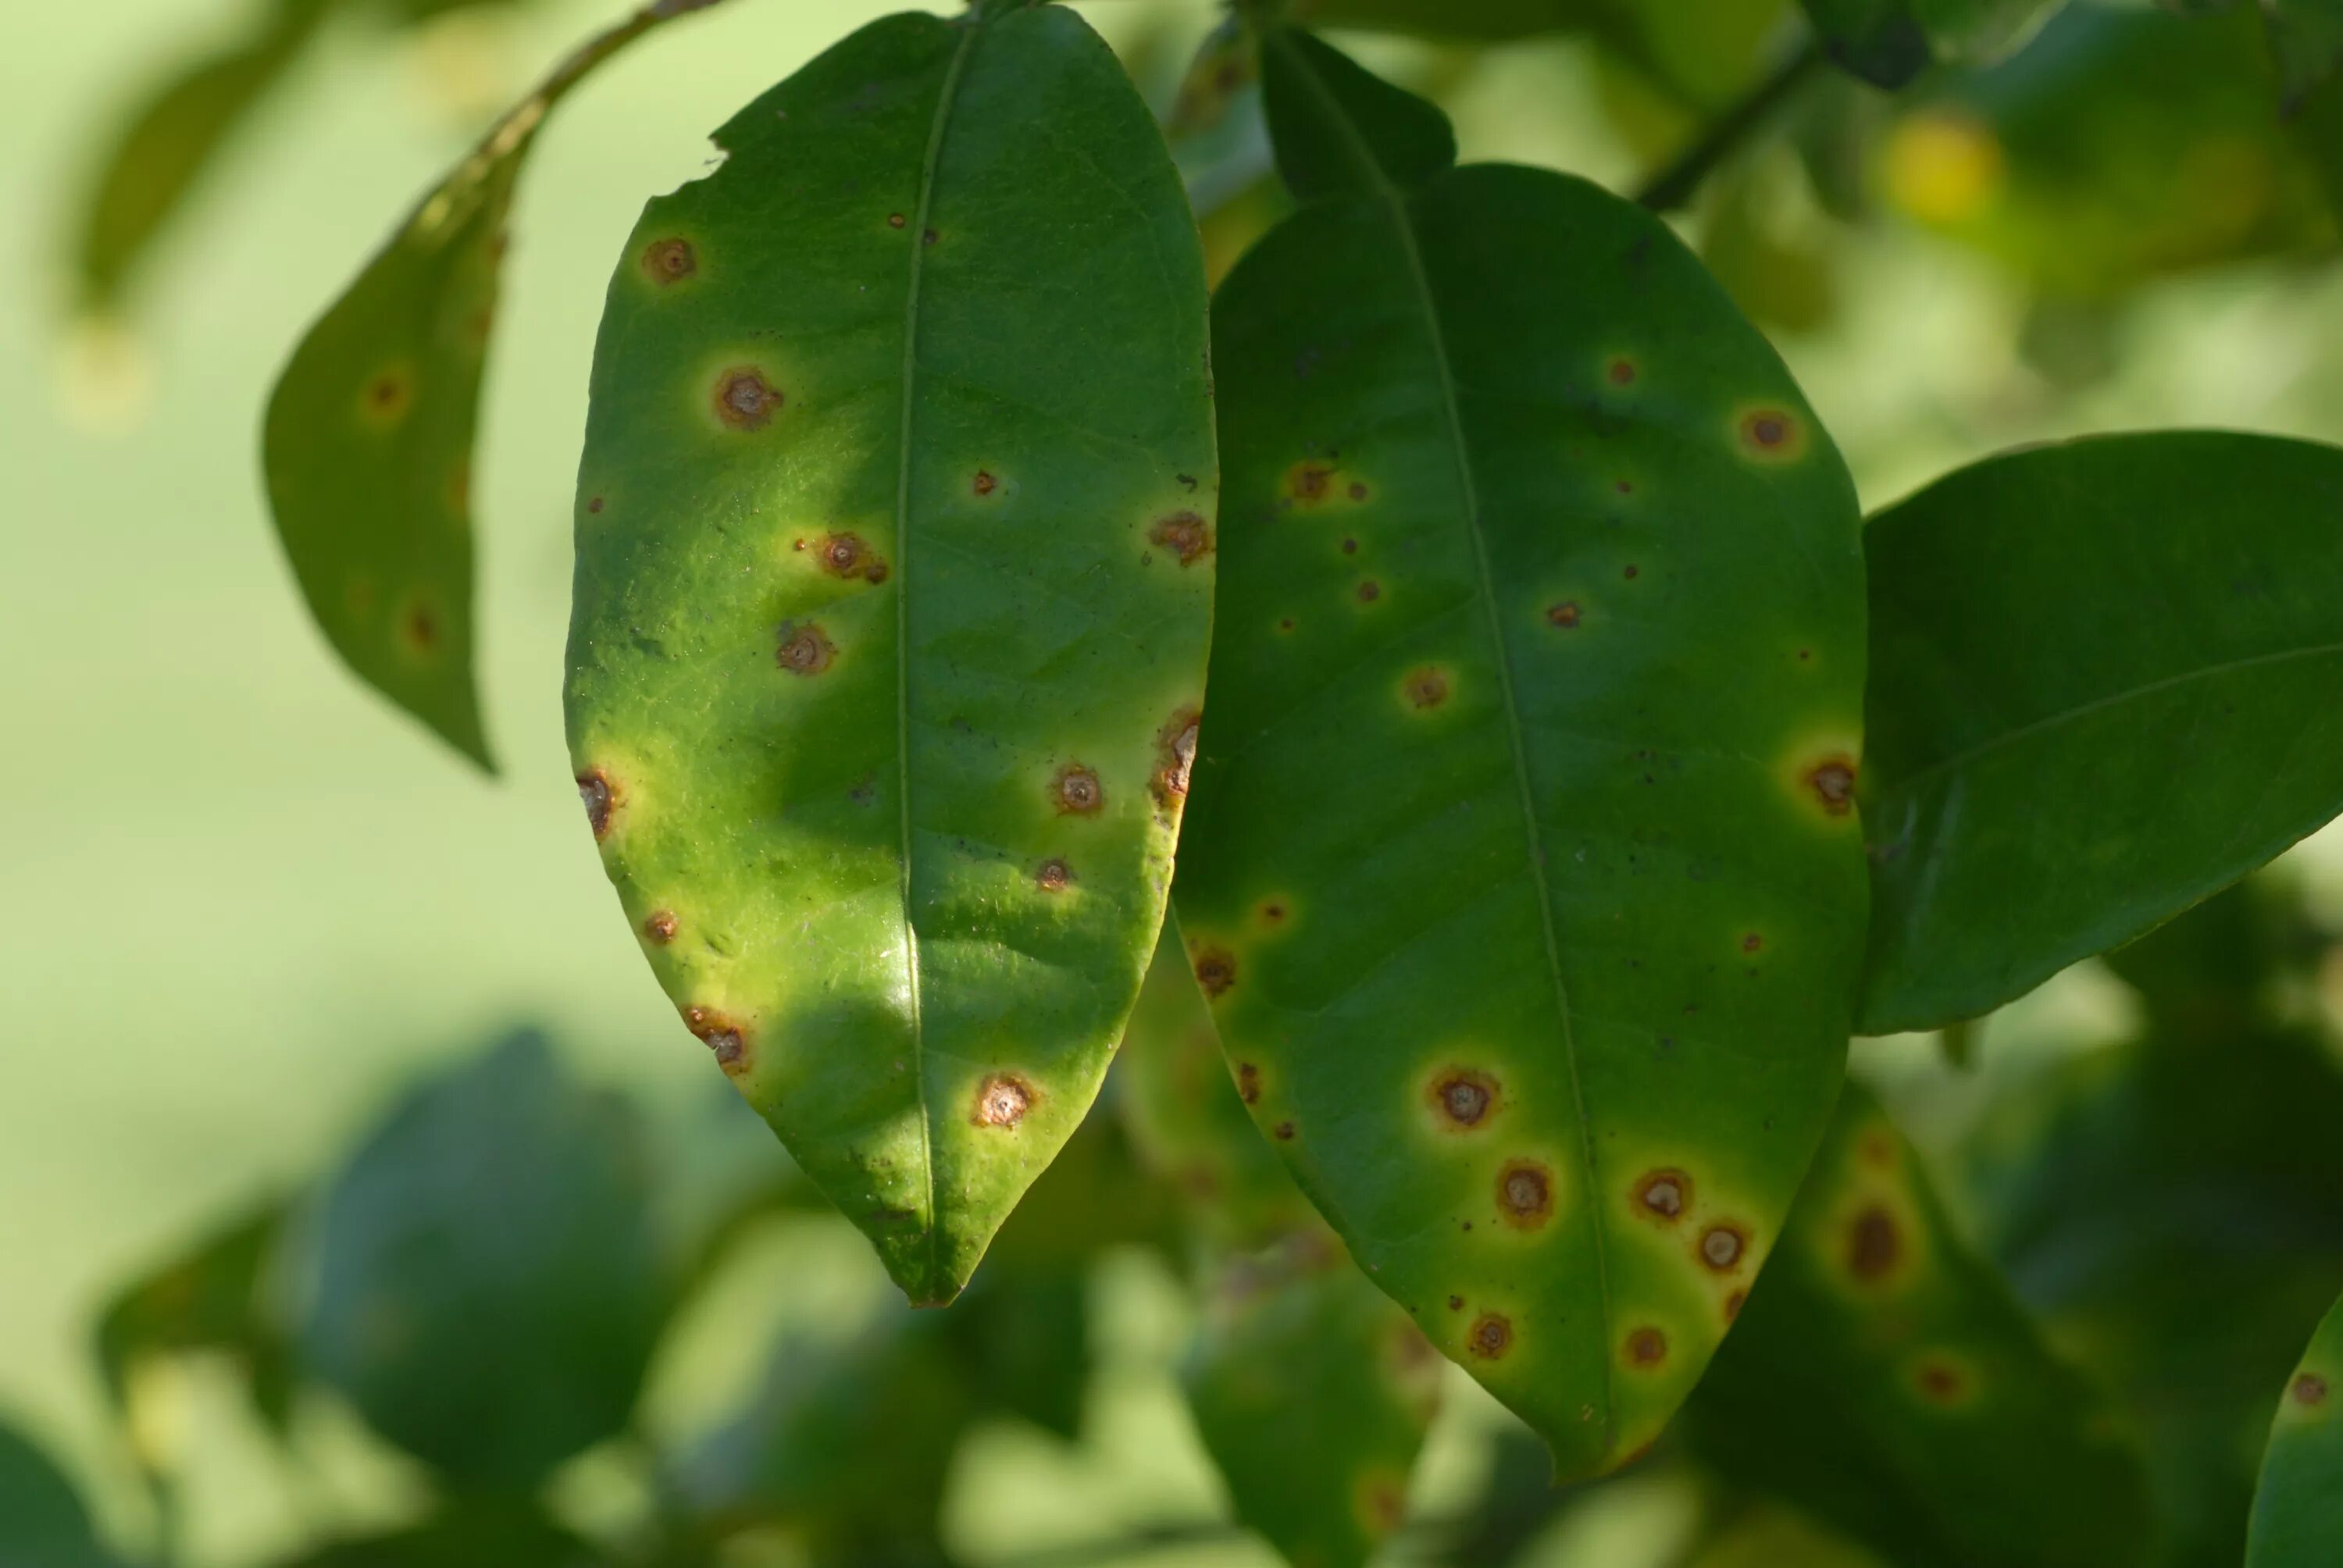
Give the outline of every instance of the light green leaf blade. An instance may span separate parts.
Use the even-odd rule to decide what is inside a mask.
[[[1846,473],[1779,361],[1660,222],[1586,184],[1523,167],[1467,166],[1398,189],[1371,162],[1389,126],[1359,134],[1352,193],[1314,201],[1266,238],[1222,287],[1213,317],[1227,474],[1214,681],[1181,867],[1181,925],[1236,1073],[1259,1084],[1252,1113],[1357,1258],[1433,1340],[1540,1430],[1569,1477],[1612,1466],[1654,1438],[1725,1332],[1724,1306],[1770,1249],[1837,1090],[1865,895],[1853,799],[1864,652],[1856,513]],[[1322,44],[1283,34],[1269,45],[1272,124],[1373,112]]]
[[[2065,0],[1804,0],[1807,14],[1832,60],[1875,85],[1891,89],[1904,86],[1934,64],[1979,64],[2016,51],[2063,4]]]
[[[75,262],[82,307],[101,312],[116,305],[127,281],[236,132],[286,75],[331,5],[333,0],[278,0],[262,14],[251,33],[189,64],[165,80],[132,109],[114,134],[88,194]]]
[[[1200,709],[1211,611],[1215,488],[1201,250],[1177,176],[1151,119],[1105,45],[1070,10],[989,4],[956,21],[910,14],[872,23],[751,105],[719,134],[724,168],[649,207],[614,276],[596,361],[580,494],[567,715],[580,791],[621,900],[668,994],[817,1184],[867,1232],[915,1302],[947,1302],[1092,1101],[1159,931]]]
[[[1872,576],[1872,642],[1864,809],[1873,869],[1872,938],[1857,1023],[1865,1033],[1926,1029],[1982,1015],[2075,961],[2128,940],[2261,864],[2343,809],[2343,729],[2330,719],[2343,649],[2343,449],[2261,436],[2177,432],[2097,438],[2006,454],[1958,472],[1875,518],[1865,533]]]
[[[2343,1301],[2326,1316],[2288,1382],[2273,1421],[2250,1523],[2246,1568],[2312,1568],[2335,1562],[2343,1552]]]
[[[1181,1375],[1199,1433],[1228,1488],[1236,1515],[1300,1568],[1361,1568],[1405,1518],[1409,1480],[1438,1400],[1440,1360],[1413,1324],[1353,1270],[1321,1228],[1273,1251],[1230,1261],[1215,1282],[1207,1320],[1189,1347]]]
[[[2152,1514],[2144,1470],[2105,1395],[2053,1353],[1996,1268],[1958,1235],[1914,1151],[1866,1090],[1850,1082],[1780,1244],[1685,1415],[1696,1451],[1730,1481],[1775,1493],[1910,1568],[2125,1568],[2146,1560]]]
[[[264,473],[278,536],[317,626],[354,672],[485,769],[494,772],[476,690],[471,476],[479,391],[494,314],[508,206],[522,164],[546,114],[594,68],[659,23],[710,0],[660,0],[580,48],[499,122],[479,146],[440,183],[301,341],[271,395],[263,439]]]

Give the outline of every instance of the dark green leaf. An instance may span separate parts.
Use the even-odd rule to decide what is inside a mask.
[[[1238,1518],[1269,1540],[1291,1563],[1318,1568],[1361,1568],[1405,1517],[1410,1476],[1437,1402],[1440,1362],[1417,1328],[1362,1278],[1322,1230],[1272,1253],[1233,1262],[1222,1271],[1204,1325],[1188,1352],[1182,1376],[1202,1439],[1228,1488]]]
[[[128,278],[234,135],[287,72],[334,0],[277,0],[260,14],[253,32],[183,67],[164,81],[129,113],[101,161],[81,230],[76,263],[82,307],[101,311],[116,304]]]
[[[478,397],[496,302],[507,213],[522,163],[547,113],[590,71],[660,22],[710,0],[662,0],[582,46],[497,126],[476,151],[445,178],[303,339],[272,392],[264,435],[264,469],[278,535],[317,626],[355,672],[486,769],[493,771],[476,690],[470,489]]]
[[[468,1501],[452,1506],[421,1524],[377,1535],[351,1538],[315,1549],[285,1564],[283,1568],[599,1568],[609,1560],[587,1543],[548,1518],[533,1505],[518,1503]]]
[[[0,1568],[107,1568],[114,1561],[97,1543],[88,1513],[71,1480],[31,1440],[8,1423],[0,1422]]]
[[[2271,1430],[2251,1519],[2246,1568],[2318,1568],[2333,1563],[2343,1550],[2343,1301],[2328,1314],[2286,1384]]]
[[[1781,363],[1661,222],[1584,182],[1516,166],[1452,168],[1405,189],[1384,179],[1373,149],[1424,145],[1420,107],[1393,125],[1345,128],[1389,98],[1319,76],[1323,46],[1281,35],[1269,44],[1270,102],[1321,115],[1303,145],[1350,150],[1349,191],[1305,206],[1241,263],[1214,302],[1214,344],[1228,466],[1212,693],[1180,870],[1182,929],[1240,1080],[1258,1085],[1252,1113],[1357,1257],[1433,1337],[1554,1443],[1565,1477],[1614,1465],[1654,1438],[1726,1331],[1722,1305],[1769,1249],[1837,1090],[1865,893],[1853,795],[1864,654],[1857,518],[1847,475]],[[1745,1239],[1729,1267],[1701,1264],[1701,1236],[1723,1226]]]
[[[311,1297],[300,1333],[307,1365],[348,1397],[379,1433],[439,1469],[460,1489],[517,1490],[535,1483],[557,1463],[625,1427],[663,1317],[667,1293],[634,1123],[620,1102],[569,1081],[541,1038],[526,1032],[410,1094],[374,1131],[325,1191],[314,1226]]]
[[[579,789],[624,907],[685,1020],[918,1302],[950,1300],[1021,1194],[1073,1131],[1096,1093],[1159,930],[1201,696],[1212,599],[1214,488],[1202,266],[1193,224],[1161,136],[1110,51],[1071,11],[988,3],[958,21],[910,14],[871,24],[769,92],[719,132],[725,166],[649,207],[613,277],[597,356],[581,484],[567,713]]]
[[[2167,1546],[2155,1562],[2211,1568],[2237,1563],[2272,1398],[2298,1355],[2305,1331],[2343,1290],[2343,1083],[2318,1041],[2261,1030],[2199,1044],[2169,1038],[2085,1058],[2034,1090],[2004,1096],[1980,1145],[1979,1190],[1989,1246],[2063,1349],[2118,1393],[2146,1436]]]
[[[2073,962],[2131,939],[2259,865],[2343,809],[2343,730],[2325,719],[2343,666],[2343,449],[2245,434],[2167,433],[2093,439],[2007,454],[1958,472],[1875,518],[1865,533],[1872,576],[1872,644],[1863,805],[1873,866],[1873,930],[1857,1026],[1867,1033],[1924,1029],[1984,1014]]]
[[[1731,1481],[1776,1493],[1873,1547],[1903,1568],[2130,1568],[2143,1560],[2152,1528],[2145,1473],[2104,1395],[2053,1354],[1994,1266],[1970,1250],[1952,1226],[1915,1152],[1867,1092],[1850,1082],[1785,1235],[1686,1414],[1696,1449]]]
[[[2016,49],[2065,0],[1805,0],[1806,11],[1833,60],[1876,86],[1902,87],[1934,64],[1985,61]]]
[[[2274,56],[2278,65],[2286,111],[2291,113],[2300,109],[2311,95],[2333,80],[2343,63],[2343,5],[2335,0],[2262,0],[2261,10]]]

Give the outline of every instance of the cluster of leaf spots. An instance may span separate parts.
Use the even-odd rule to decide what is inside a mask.
[[[1531,169],[1456,166],[1445,120],[1300,32],[1263,39],[1265,99],[1278,165],[1301,209],[1255,246],[1215,297],[1213,348],[1226,481],[1219,528],[1220,627],[1177,889],[1190,958],[1254,1120],[1370,1274],[1443,1349],[1537,1427],[1567,1478],[1612,1469],[1647,1444],[1701,1373],[1780,1222],[1838,1082],[1864,898],[1856,797],[1864,594],[1852,486],[1783,367],[1661,224],[1587,185]],[[1674,1217],[1640,1207],[1632,1183],[1656,1169],[1682,1177]]]
[[[580,499],[567,710],[575,768],[604,861],[654,970],[687,1021],[822,1190],[872,1236],[895,1279],[919,1302],[948,1301],[1091,1102],[1155,942],[1198,737],[1216,553],[1203,277],[1192,220],[1159,134],[1114,57],[1073,12],[989,0],[960,17],[890,16],[853,35],[740,112],[716,137],[728,157],[712,176],[650,204],[614,269],[594,367]]]

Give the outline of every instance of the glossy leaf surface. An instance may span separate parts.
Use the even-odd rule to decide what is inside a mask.
[[[1958,472],[1875,518],[1865,534],[1872,575],[1872,641],[1864,809],[1873,866],[1872,938],[1858,1024],[1867,1033],[1928,1028],[1984,1014],[2073,962],[2131,939],[2258,866],[2343,809],[2343,727],[2332,702],[2343,665],[2343,449],[2264,437],[2210,432],[2103,437],[2005,455]]]
[[[1070,10],[990,3],[957,20],[906,14],[860,30],[744,110],[717,136],[729,158],[718,174],[651,204],[616,271],[598,349],[580,488],[568,714],[580,793],[622,902],[668,994],[817,1184],[873,1239],[895,1280],[919,1302],[948,1301],[1093,1099],[1158,934],[1201,703],[1212,583],[1215,486],[1200,249],[1177,176],[1150,116],[1105,45]]]
[[[1876,86],[1903,87],[1932,65],[1985,60],[2014,49],[2065,0],[1805,0],[1805,10],[1832,60]]]
[[[266,482],[279,538],[317,624],[353,671],[484,769],[493,769],[476,689],[471,478],[479,390],[495,310],[508,209],[522,164],[546,114],[596,66],[661,21],[709,1],[663,0],[580,48],[442,181],[306,336],[280,377],[269,403],[262,448]]]
[[[518,1491],[535,1483],[560,1462],[623,1429],[667,1309],[667,1287],[635,1126],[623,1105],[566,1077],[541,1038],[525,1033],[412,1092],[386,1117],[325,1191],[309,1240],[311,1285],[299,1334],[306,1366],[349,1398],[372,1428],[467,1489]]]
[[[2328,1312],[2285,1386],[2272,1426],[2248,1534],[2246,1568],[2308,1568],[2334,1562],[2343,1548],[2343,1301]]]
[[[1993,1264],[1969,1249],[1951,1223],[1915,1152],[1868,1092],[1851,1081],[1780,1244],[1686,1414],[1696,1450],[1733,1482],[1774,1493],[1910,1568],[2127,1568],[2144,1560],[2152,1526],[2145,1472],[2104,1394],[2054,1355]]]
[[[1859,741],[1863,606],[1854,499],[1845,470],[1781,364],[1663,224],[1587,184],[1523,167],[1453,167],[1441,116],[1303,35],[1270,43],[1268,102],[1282,168],[1310,202],[1242,262],[1215,299],[1214,334],[1226,474],[1214,681],[1181,867],[1182,930],[1253,1115],[1357,1258],[1433,1340],[1542,1432],[1567,1477],[1609,1467],[1654,1437],[1726,1330],[1723,1305],[1770,1249],[1837,1089],[1865,892],[1853,789]]]
[[[1414,1326],[1344,1260],[1322,1230],[1272,1253],[1233,1261],[1220,1274],[1205,1323],[1188,1352],[1181,1375],[1200,1434],[1227,1487],[1238,1519],[1270,1541],[1291,1563],[1315,1568],[1361,1568],[1405,1518],[1409,1479],[1437,1402],[1441,1362]]]

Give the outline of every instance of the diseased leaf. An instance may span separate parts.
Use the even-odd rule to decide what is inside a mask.
[[[494,771],[476,692],[470,488],[478,396],[496,302],[507,213],[521,165],[547,113],[594,68],[660,22],[712,0],[661,0],[584,45],[498,123],[478,147],[441,182],[303,339],[279,378],[267,407],[263,456],[268,495],[280,539],[317,624],[353,671],[485,769]]]
[[[1872,935],[1857,1025],[1870,1034],[1928,1028],[1984,1014],[2071,963],[2129,940],[2258,866],[2343,809],[2343,729],[2331,703],[2343,661],[2343,449],[2261,436],[2177,432],[2097,438],[2006,454],[1958,472],[1875,518],[1865,533],[1872,579],[1872,640],[1864,809],[1873,868]]]
[[[1272,128],[1321,196],[1270,235],[1222,286],[1213,320],[1227,470],[1213,691],[1179,876],[1181,926],[1239,1080],[1258,1085],[1252,1114],[1377,1284],[1554,1446],[1565,1479],[1614,1465],[1654,1438],[1725,1332],[1724,1306],[1769,1250],[1837,1090],[1865,895],[1853,801],[1863,662],[1861,568],[1849,478],[1782,365],[1662,223],[1586,183],[1518,166],[1429,170],[1430,121],[1306,35],[1274,34],[1266,45]],[[1381,158],[1393,152],[1423,182],[1402,188]]]
[[[1120,1101],[1137,1151],[1151,1173],[1179,1194],[1189,1228],[1207,1247],[1218,1251],[1256,1251],[1293,1232],[1318,1226],[1317,1217],[1246,1112],[1242,1093],[1259,1094],[1257,1081],[1234,1082],[1206,1003],[1186,959],[1175,917],[1168,919],[1121,1050],[1119,1071],[1124,1091]]]
[[[1779,1245],[1684,1417],[1696,1451],[1734,1483],[1776,1493],[1907,1568],[2127,1568],[2145,1560],[2153,1523],[2144,1469],[2104,1395],[2052,1352],[1993,1264],[1973,1252],[1952,1226],[1915,1152],[1868,1092],[1850,1082]]]
[[[1934,64],[1983,62],[2016,50],[2065,0],[1804,0],[1807,14],[1831,58],[1844,68],[1877,86],[1892,89],[1904,86]]]
[[[598,350],[580,489],[567,716],[581,796],[621,900],[668,994],[817,1184],[873,1239],[895,1280],[919,1302],[947,1302],[1093,1100],[1157,936],[1200,710],[1211,606],[1215,487],[1202,265],[1193,225],[1161,136],[1109,50],[1073,12],[990,1],[957,21],[910,14],[872,23],[745,109],[718,135],[725,166],[649,207],[614,276]]]
[[[299,1335],[305,1364],[350,1400],[374,1430],[469,1490],[523,1491],[564,1460],[624,1428],[668,1305],[667,1279],[649,1209],[649,1180],[625,1104],[568,1080],[538,1034],[512,1035],[479,1060],[421,1086],[389,1113],[324,1191],[309,1243],[312,1282]]]
[[[2272,1425],[2250,1523],[2246,1560],[2247,1568],[2315,1568],[2333,1563],[2343,1547],[2343,1301],[2327,1315],[2286,1384]]]
[[[2343,1292],[2342,1081],[2319,1040],[2259,1027],[2208,1041],[2161,1037],[2081,1059],[2035,1088],[2004,1095],[1976,1147],[1984,1239],[2066,1352],[2117,1392],[2147,1438],[2164,1545],[2157,1563],[2212,1566],[2237,1562],[2273,1397],[2298,1355],[2304,1330]]]
[[[75,263],[82,308],[102,311],[117,304],[126,283],[227,142],[284,76],[336,0],[276,0],[261,13],[252,32],[187,65],[163,81],[126,116],[101,161],[83,220]]]
[[[1361,1568],[1406,1517],[1409,1479],[1438,1400],[1440,1361],[1418,1330],[1353,1269],[1322,1227],[1274,1252],[1232,1261],[1221,1271],[1204,1325],[1189,1349],[1181,1374],[1199,1433],[1228,1488],[1238,1519],[1267,1538],[1292,1563],[1315,1568]]]

